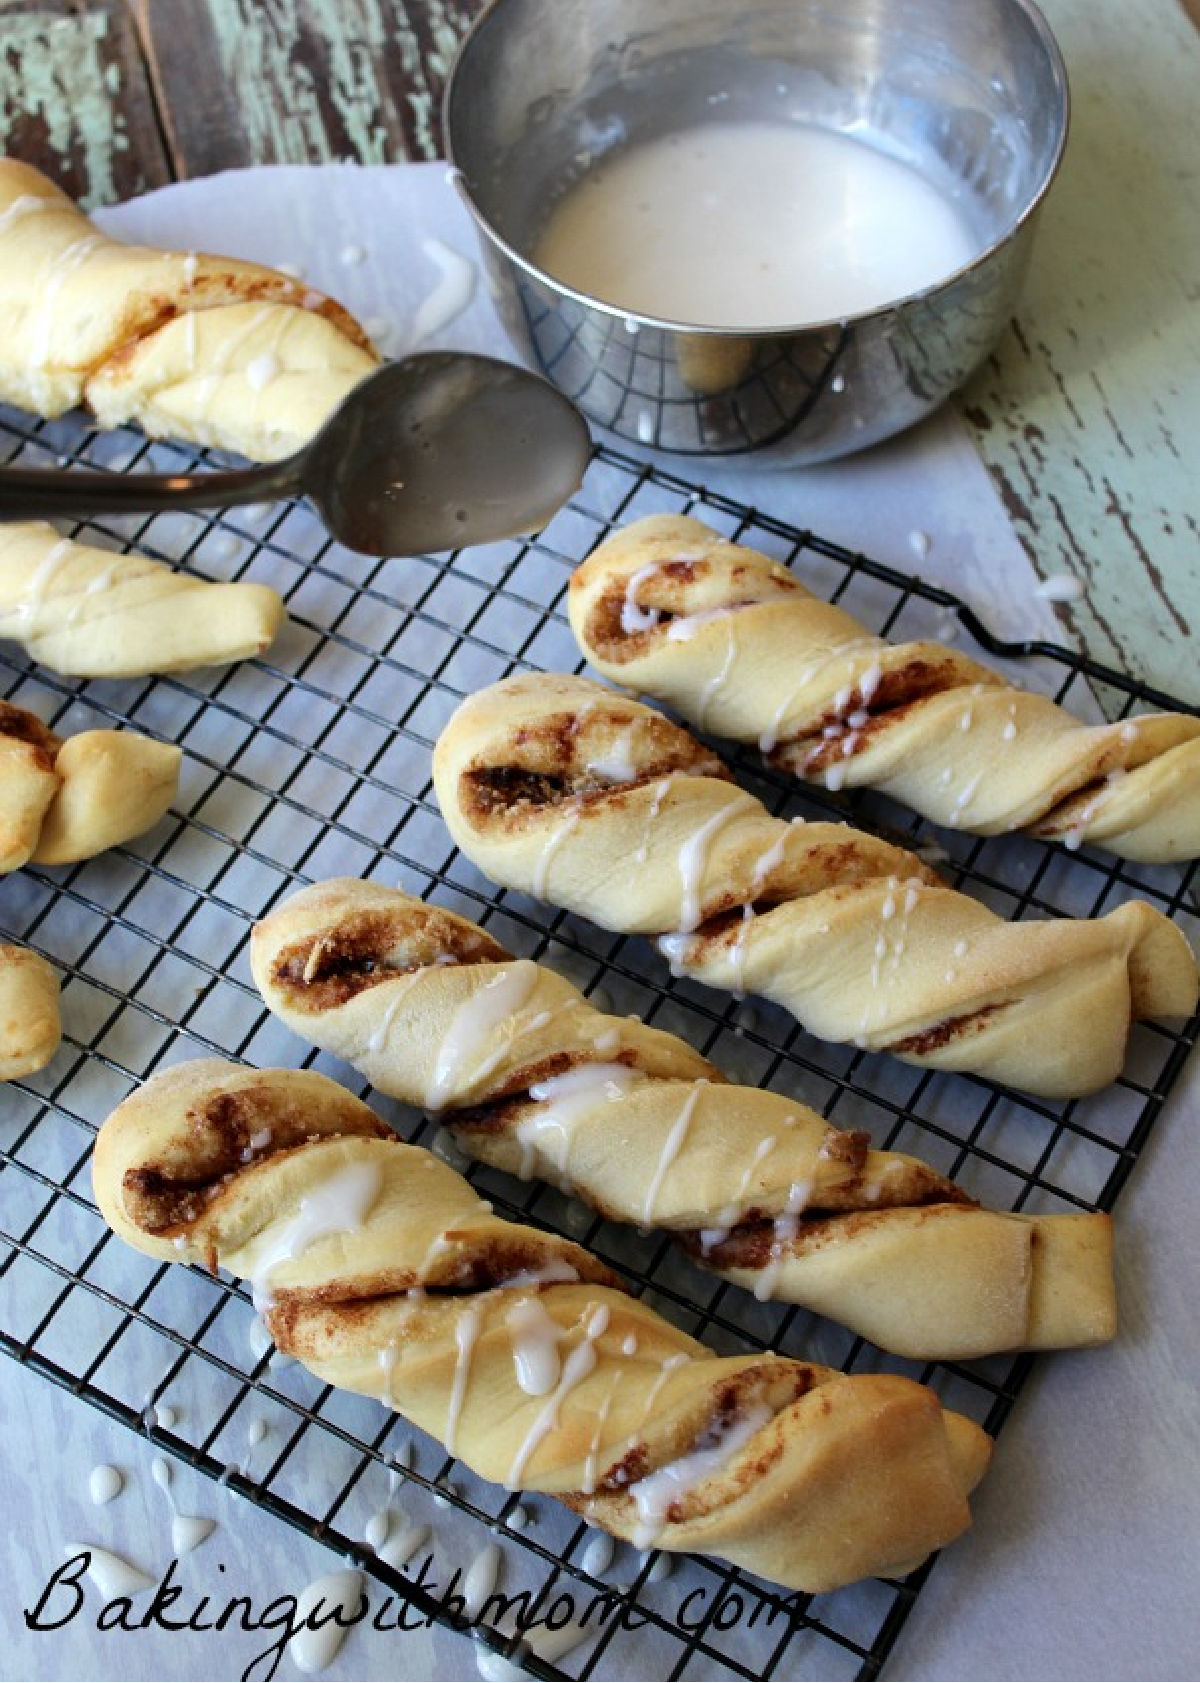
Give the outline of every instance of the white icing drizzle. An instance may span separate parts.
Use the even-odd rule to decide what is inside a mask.
[[[439,1048],[433,1077],[425,1097],[425,1108],[435,1111],[443,1109],[460,1082],[465,1061],[507,1018],[515,1016],[527,1002],[537,987],[539,977],[538,966],[529,960],[517,960],[494,975],[459,1006]],[[494,1050],[475,1073],[475,1080],[482,1079],[499,1063],[507,1048],[502,1045]]]
[[[594,1578],[600,1578],[612,1563],[615,1550],[614,1538],[604,1532],[597,1532],[588,1542],[580,1558],[580,1566],[585,1573]]]
[[[330,1176],[325,1183],[302,1197],[297,1212],[269,1242],[265,1254],[256,1260],[251,1282],[254,1305],[260,1312],[270,1304],[269,1285],[271,1276],[279,1265],[302,1254],[315,1243],[329,1236],[360,1230],[374,1205],[382,1185],[382,1172],[375,1162],[348,1164]]]
[[[430,236],[422,240],[422,249],[440,271],[438,282],[419,307],[413,323],[411,344],[418,345],[439,332],[460,314],[469,304],[474,294],[478,271],[473,263],[435,237]]]
[[[744,1213],[744,1201],[751,1178],[764,1160],[774,1149],[777,1143],[777,1135],[768,1135],[759,1140],[752,1157],[743,1169],[738,1185],[731,1200],[717,1214],[717,1221],[713,1227],[701,1229],[699,1235],[702,1255],[706,1255],[717,1246],[725,1242],[732,1228]],[[795,1118],[789,1115],[784,1123],[794,1123]]]
[[[700,1078],[695,1081],[666,1137],[643,1203],[641,1215],[643,1224],[648,1227],[652,1224],[654,1207],[666,1175],[682,1148],[695,1111],[703,1093],[709,1085],[707,1078]]]
[[[270,1333],[257,1314],[252,1318],[248,1331],[248,1342],[256,1364],[265,1356],[273,1352],[273,1341]],[[276,1365],[276,1354],[271,1354],[271,1366]]]
[[[509,1528],[519,1533],[527,1529],[531,1522],[531,1517],[529,1512],[523,1505],[518,1503],[513,1508],[506,1521]]]
[[[521,1120],[514,1133],[523,1152],[517,1174],[525,1181],[533,1177],[537,1152],[541,1150],[562,1178],[567,1178],[571,1135],[574,1126],[600,1104],[620,1100],[631,1086],[642,1078],[639,1072],[617,1063],[582,1063],[559,1075],[531,1084],[528,1095],[540,1107],[538,1112]]]
[[[807,1180],[795,1182],[791,1185],[784,1211],[774,1219],[772,1240],[768,1260],[754,1286],[754,1295],[760,1301],[769,1301],[773,1296],[788,1248],[795,1239],[799,1230],[800,1219],[809,1202],[812,1190],[811,1183]]]
[[[459,1314],[455,1328],[456,1362],[443,1439],[447,1452],[453,1456],[456,1452],[457,1433],[467,1387],[474,1350],[482,1320],[482,1305],[472,1304]]]
[[[622,632],[628,636],[652,629],[659,624],[661,616],[657,609],[641,609],[637,603],[637,594],[642,584],[659,572],[659,564],[655,562],[637,569],[628,579],[622,605],[620,623]]]
[[[69,1559],[85,1552],[91,1557],[85,1574],[95,1585],[106,1602],[120,1596],[133,1596],[152,1587],[156,1581],[150,1575],[121,1556],[89,1543],[70,1542],[64,1545],[64,1558]]]
[[[497,1543],[489,1542],[480,1551],[472,1562],[464,1578],[462,1592],[467,1619],[472,1620],[477,1619],[488,1599],[495,1591],[503,1559],[502,1551]]]
[[[788,694],[780,702],[770,721],[760,734],[758,741],[759,750],[764,756],[772,753],[778,744],[779,733],[783,719],[794,699],[793,694]]]
[[[672,1373],[693,1359],[687,1352],[678,1352],[663,1360],[659,1373],[650,1388],[643,1404],[640,1426],[629,1434],[620,1447],[614,1459],[618,1461],[632,1448],[637,1444],[640,1432],[649,1418],[659,1395]]]
[[[702,686],[697,699],[697,723],[701,729],[705,728],[710,708],[727,683],[735,660],[737,647],[736,628],[736,617],[731,613],[727,620],[727,645],[723,664]]]
[[[172,1509],[171,1532],[173,1552],[177,1559],[191,1552],[208,1538],[216,1527],[216,1522],[209,1519],[180,1513],[176,1504],[171,1486],[173,1473],[170,1463],[161,1457],[155,1457],[151,1464],[151,1474],[154,1481],[164,1493]]]
[[[124,1476],[118,1469],[108,1464],[100,1464],[93,1468],[89,1476],[88,1486],[90,1498],[93,1504],[99,1506],[108,1504],[120,1494],[124,1487]]]
[[[646,862],[653,825],[657,821],[666,797],[671,787],[671,778],[665,778],[657,785],[649,807],[642,839],[634,854],[634,862],[640,865]]]
[[[733,978],[732,990],[739,999],[744,998],[746,991],[746,980],[747,950],[752,926],[757,916],[752,902],[742,906],[740,923],[737,936],[733,944],[730,955]]]
[[[735,614],[736,610],[728,606],[717,606],[699,611],[693,614],[676,616],[670,623],[667,629],[666,636],[669,641],[685,642],[692,640],[699,630],[716,620],[729,619]]]
[[[382,984],[387,993],[387,1004],[373,1022],[371,1033],[363,1043],[360,1055],[378,1053],[385,1048],[398,1012],[406,996],[422,975],[422,968],[411,973],[397,976],[395,980]]]
[[[0,214],[0,235],[12,225],[30,215],[64,209],[61,200],[30,194],[21,194]]]
[[[11,611],[14,620],[31,629],[40,610],[52,594],[52,587],[56,575],[68,561],[74,546],[69,539],[61,539],[50,548],[34,570],[24,593],[14,605]]]
[[[591,1439],[585,1461],[584,1474],[581,1489],[586,1496],[594,1493],[597,1481],[597,1457],[613,1399],[623,1377],[624,1369],[618,1366],[613,1373],[607,1390],[596,1415]],[[621,1346],[623,1354],[632,1355],[636,1349],[636,1337],[628,1334]]]
[[[512,1276],[505,1284],[511,1289],[520,1289],[555,1283],[577,1283],[580,1277],[577,1270],[562,1258],[552,1258],[537,1269],[524,1270]]]
[[[358,1570],[341,1570],[318,1578],[305,1587],[297,1599],[295,1626],[300,1626],[288,1644],[288,1652],[294,1664],[308,1675],[325,1670],[337,1655],[347,1634],[347,1626],[334,1616],[336,1610],[346,1619],[353,1616],[362,1603],[363,1576]],[[319,1628],[309,1628],[307,1621],[314,1616]]]
[[[548,1627],[534,1631],[527,1636],[527,1640],[534,1653],[546,1663],[551,1664],[564,1657],[588,1637],[595,1634],[596,1626],[577,1622],[571,1622],[552,1631]]]
[[[674,1568],[674,1562],[669,1554],[661,1552],[655,1558],[651,1564],[644,1580],[646,1585],[651,1585],[659,1582],[669,1577]],[[643,1562],[647,1557],[643,1553]]]
[[[43,281],[40,296],[40,309],[30,340],[28,366],[31,371],[42,371],[48,363],[58,295],[69,276],[83,264],[94,250],[106,242],[104,236],[96,231],[82,236],[63,249],[53,263]]]
[[[392,1524],[392,1514],[390,1508],[385,1508],[374,1513],[368,1521],[364,1530],[364,1543],[377,1553],[386,1546],[391,1532]]]
[[[948,817],[948,822],[953,825],[962,821],[986,774],[986,766],[980,768],[962,787],[956,796]]]
[[[546,1435],[557,1426],[561,1406],[571,1391],[590,1376],[597,1364],[595,1343],[607,1328],[609,1317],[608,1307],[602,1304],[594,1308],[585,1326],[584,1336],[569,1352],[561,1367],[560,1378],[553,1392],[534,1420],[514,1458],[505,1482],[509,1489],[518,1487],[527,1464]]]
[[[382,1376],[380,1400],[386,1408],[394,1412],[396,1407],[392,1388],[393,1377],[398,1355],[395,1343],[391,1342],[381,1348],[379,1352],[379,1364]]]
[[[269,351],[252,358],[245,368],[245,379],[252,390],[260,391],[277,378],[282,371],[282,366],[277,356]]]
[[[400,1522],[399,1529],[393,1531],[386,1543],[377,1550],[378,1557],[394,1569],[401,1570],[427,1542],[432,1530],[427,1524],[413,1524],[401,1513],[398,1517]]]
[[[753,797],[743,794],[711,815],[680,847],[678,858],[681,892],[679,929],[685,933],[695,930],[700,923],[702,914],[701,893],[710,848],[716,836],[737,817],[751,809],[757,810],[759,804]]]
[[[172,1517],[171,1527],[172,1549],[176,1558],[181,1558],[201,1545],[212,1533],[216,1528],[216,1521],[206,1518],[175,1513]]]
[[[526,1395],[543,1396],[553,1391],[559,1382],[561,1367],[558,1346],[566,1334],[536,1296],[520,1300],[507,1311],[505,1321],[511,1337],[514,1368],[518,1386]]]
[[[719,1473],[773,1417],[769,1409],[760,1405],[750,1409],[736,1421],[723,1428],[711,1427],[698,1439],[695,1448],[627,1488],[637,1508],[638,1520],[632,1540],[636,1548],[645,1549],[653,1545],[666,1525],[671,1508],[704,1481]]]
[[[587,762],[587,772],[617,784],[632,782],[638,777],[638,767],[633,754],[634,728],[630,728],[618,735],[615,741],[601,754]]]
[[[655,943],[658,949],[667,960],[673,975],[680,976],[685,975],[688,956],[694,945],[694,937],[681,931],[657,937]]]
[[[477,1640],[474,1644],[474,1655],[479,1677],[486,1683],[522,1683],[531,1676],[525,1669]]]
[[[530,882],[530,892],[540,899],[546,899],[550,868],[556,855],[578,826],[581,816],[581,807],[576,805],[566,810],[561,821],[542,846]]]

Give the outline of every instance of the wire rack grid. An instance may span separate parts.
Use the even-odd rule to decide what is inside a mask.
[[[0,882],[0,929],[51,959],[63,976],[64,1046],[45,1072],[6,1088],[0,1130],[5,1187],[0,1275],[0,1345],[9,1355],[360,1564],[394,1595],[550,1677],[876,1677],[929,1570],[817,1597],[793,1596],[711,1560],[664,1561],[603,1540],[559,1506],[487,1486],[377,1403],[332,1390],[270,1351],[242,1287],[195,1270],[156,1265],[114,1240],[95,1211],[87,1166],[96,1126],[132,1087],[163,1065],[201,1054],[322,1068],[365,1096],[409,1139],[449,1152],[437,1122],[373,1094],[347,1065],[308,1050],[267,1015],[248,975],[250,925],[298,884],[337,873],[379,877],[473,917],[511,950],[555,965],[602,1005],[683,1035],[734,1077],[791,1093],[884,1146],[921,1155],[993,1206],[1049,1210],[1111,1207],[1196,1037],[1197,1027],[1138,1026],[1124,1076],[1108,1092],[1078,1103],[1040,1101],[811,1040],[782,1010],[672,981],[648,943],[611,936],[521,895],[496,890],[450,847],[430,790],[430,748],[463,694],[519,669],[579,670],[561,606],[570,569],[613,527],[651,511],[689,512],[795,566],[810,586],[896,637],[969,634],[1029,683],[1081,711],[1118,716],[1171,701],[1050,644],[998,644],[954,597],[603,448],[578,495],[539,537],[415,560],[368,562],[334,546],[299,505],[84,526],[82,537],[183,563],[205,576],[268,581],[286,597],[290,619],[268,657],[224,670],[134,682],[85,683],[42,672],[9,645],[0,651],[0,693],[63,731],[120,722],[183,745],[181,793],[168,818],[145,838],[68,870],[27,869]],[[804,1311],[759,1302],[696,1268],[660,1237],[610,1225],[551,1189],[477,1167],[469,1173],[500,1213],[562,1231],[590,1247],[669,1317],[722,1352],[770,1348],[849,1369],[908,1372],[996,1432],[1030,1368],[1026,1356],[961,1365],[904,1363]],[[1162,908],[1196,938],[1192,870],[1138,867],[1015,838],[948,837],[873,796],[846,802],[776,777],[747,755],[735,757],[737,775],[778,813],[853,816],[939,859],[948,878],[1008,916],[1097,915],[1135,894]],[[0,457],[187,471],[202,454],[127,433],[95,435],[75,417],[44,424],[0,410]],[[451,1589],[485,1540],[500,1542],[510,1612],[469,1622],[419,1565],[432,1562]],[[402,1538],[377,1553],[364,1543],[365,1522],[401,1488]],[[168,1431],[155,1407],[186,1390],[189,1408]]]

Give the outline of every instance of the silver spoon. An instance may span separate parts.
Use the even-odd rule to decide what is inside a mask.
[[[579,486],[590,455],[588,426],[569,399],[537,375],[493,358],[458,352],[429,352],[386,365],[354,389],[305,448],[280,462],[243,469],[182,474],[134,474],[0,467],[0,520],[153,512],[182,508],[230,506],[304,494],[310,499],[333,538],[364,554],[396,556],[432,552],[539,530]]]

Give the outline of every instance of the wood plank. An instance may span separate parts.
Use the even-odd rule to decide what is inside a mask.
[[[198,175],[258,163],[307,163],[350,158],[364,163],[433,158],[441,154],[439,109],[442,86],[456,46],[483,0],[135,0],[141,29],[166,120],[173,157],[181,174]]]
[[[87,207],[126,198],[171,179],[145,66],[132,20],[123,0],[0,0],[0,151],[37,165]]]
[[[1174,0],[1142,6],[1096,5],[1093,0],[1042,0],[1063,50],[1073,91],[1073,125],[1066,161],[1045,205],[1028,283],[1014,327],[963,396],[963,408],[1021,535],[1043,575],[1072,572],[1086,583],[1087,599],[1062,609],[1064,621],[1092,654],[1200,703],[1200,679],[1189,632],[1200,625],[1200,510],[1195,487],[1196,393],[1200,388],[1200,241],[1200,126],[1189,120],[1200,78],[1200,36]]]

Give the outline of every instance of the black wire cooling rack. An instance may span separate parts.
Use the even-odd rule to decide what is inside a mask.
[[[662,1561],[604,1541],[560,1507],[483,1484],[378,1404],[331,1390],[263,1347],[245,1291],[196,1270],[156,1266],[109,1235],[92,1201],[87,1164],[96,1127],[132,1086],[169,1061],[213,1053],[263,1064],[310,1062],[367,1093],[354,1071],[306,1048],[267,1016],[249,978],[250,924],[299,883],[337,873],[380,877],[474,917],[514,952],[551,962],[603,1004],[682,1034],[733,1076],[797,1094],[842,1125],[869,1129],[876,1144],[923,1156],[991,1205],[1040,1209],[1111,1208],[1195,1039],[1198,1028],[1137,1027],[1125,1075],[1106,1093],[1072,1104],[1037,1100],[810,1040],[783,1011],[674,982],[647,943],[615,938],[517,894],[496,891],[450,847],[430,792],[430,747],[462,695],[519,668],[579,669],[561,606],[570,569],[614,526],[651,511],[687,511],[783,560],[874,628],[900,637],[968,634],[1031,685],[1094,717],[1177,703],[1047,643],[999,644],[954,597],[603,448],[578,495],[537,540],[487,545],[444,558],[367,562],[330,544],[313,518],[297,505],[83,527],[82,537],[184,563],[205,576],[261,579],[286,596],[290,620],[266,659],[179,678],[91,684],[53,677],[6,644],[0,652],[0,693],[65,732],[118,721],[183,745],[184,767],[178,803],[150,836],[69,870],[27,869],[0,882],[0,929],[51,959],[63,976],[64,1046],[45,1072],[5,1088],[0,1133],[4,1177],[0,1341],[7,1354],[348,1557],[421,1612],[464,1626],[419,1576],[428,1524],[446,1572],[491,1540],[502,1545],[505,1593],[526,1593],[527,1624],[593,1609],[565,1663],[574,1677],[876,1677],[926,1575],[798,1598],[709,1560]],[[564,1231],[593,1249],[676,1322],[724,1352],[768,1347],[853,1369],[910,1372],[995,1433],[1029,1371],[1029,1357],[929,1366],[898,1361],[807,1312],[762,1303],[698,1270],[662,1239],[611,1226],[550,1189],[474,1168],[472,1176],[501,1213]],[[1098,915],[1132,895],[1149,899],[1196,937],[1191,870],[1143,868],[1019,839],[947,837],[875,797],[846,802],[775,777],[744,755],[736,771],[777,812],[845,815],[906,840],[1005,916]],[[129,434],[95,435],[76,418],[39,424],[0,410],[0,457],[189,470],[200,454]],[[471,1633],[548,1678],[564,1673],[502,1618]],[[405,1136],[446,1151],[435,1121],[369,1095]],[[402,1499],[401,1540],[376,1553],[362,1540],[369,1515]],[[187,1389],[186,1415],[168,1429],[156,1406]]]

